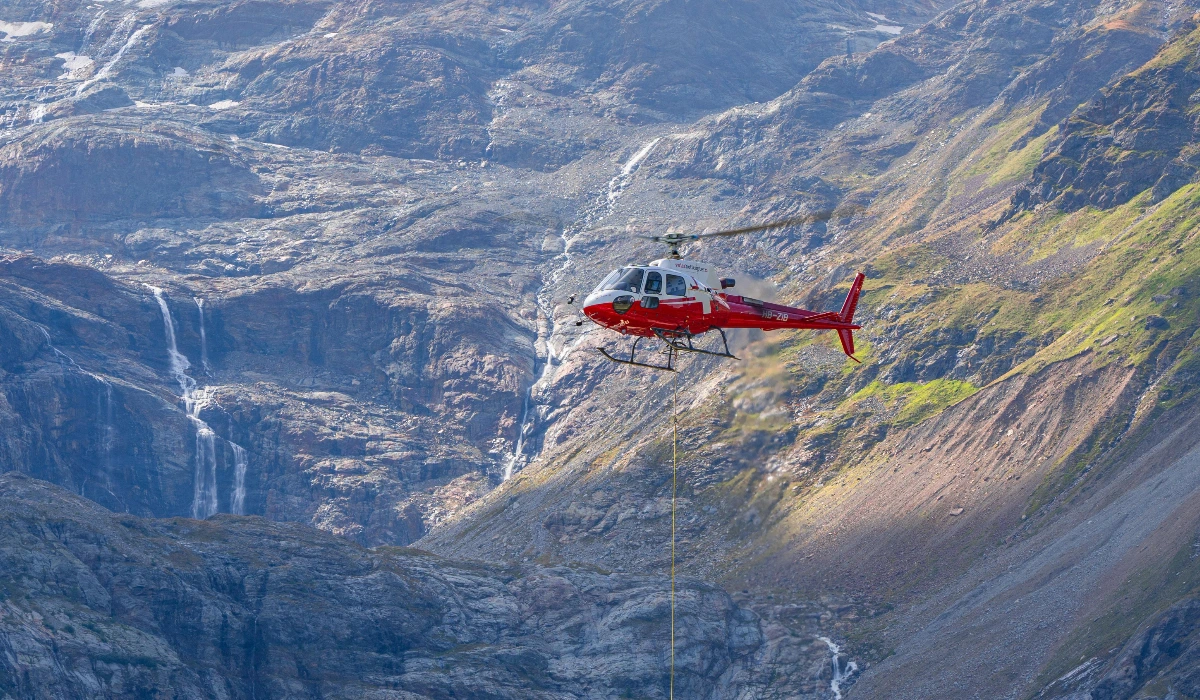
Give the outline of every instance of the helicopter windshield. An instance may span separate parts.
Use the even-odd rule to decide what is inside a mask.
[[[612,273],[598,286],[598,290],[612,290],[627,291],[635,293],[640,293],[644,272],[639,268],[623,268]]]
[[[610,289],[612,284],[620,277],[623,271],[622,269],[617,269],[610,273],[595,287],[594,292],[598,292]]]

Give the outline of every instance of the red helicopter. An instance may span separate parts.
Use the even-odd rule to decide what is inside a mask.
[[[597,324],[635,338],[628,359],[618,358],[601,348],[604,357],[613,362],[675,372],[675,359],[680,352],[692,352],[738,360],[730,351],[724,329],[754,328],[766,331],[791,328],[800,329],[836,330],[844,353],[855,361],[853,331],[862,328],[852,321],[864,280],[862,272],[857,274],[840,311],[816,312],[767,302],[726,292],[735,286],[735,279],[717,277],[708,264],[684,259],[679,253],[680,244],[708,237],[729,236],[785,227],[827,219],[833,214],[827,213],[713,233],[685,234],[672,233],[643,237],[668,245],[669,256],[643,265],[625,267],[612,272],[587,296],[583,304],[583,313]],[[666,345],[667,362],[663,365],[638,361],[636,351],[639,340],[655,336]],[[714,329],[721,335],[723,349],[719,351],[698,348],[693,343],[694,338]]]

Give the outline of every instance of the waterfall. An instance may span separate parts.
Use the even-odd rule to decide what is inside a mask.
[[[502,481],[509,481],[518,462],[522,462],[524,457],[524,447],[525,433],[532,427],[529,418],[529,411],[534,384],[530,386],[523,403],[523,408],[519,426],[518,438],[513,452],[506,461],[502,476]]]
[[[102,9],[92,20],[86,30],[79,49],[78,54],[83,55],[87,50],[97,28],[107,13],[107,9]]]
[[[608,191],[605,199],[610,210],[620,196],[632,181],[632,176],[640,166],[642,162],[653,150],[661,140],[661,137],[657,137],[647,143],[626,162],[617,176],[610,181]]]
[[[93,84],[107,78],[115,65],[119,62],[126,52],[138,42],[143,34],[150,29],[152,25],[144,25],[133,32],[113,57],[91,78],[80,84],[75,91],[75,95],[78,96],[82,94],[84,90]]]
[[[201,365],[203,370],[206,375],[211,375],[211,369],[208,358],[204,310],[204,299],[195,296],[194,300],[198,309],[199,315],[199,332],[201,343]]]
[[[556,286],[568,272],[572,264],[570,249],[575,240],[594,224],[609,214],[624,191],[632,182],[634,174],[663,138],[659,136],[647,142],[624,163],[616,176],[611,179],[605,192],[597,197],[572,226],[564,228],[559,234],[563,244],[562,252],[554,259],[563,261],[545,277],[536,301],[546,321],[545,341],[546,347],[546,358],[537,379],[531,384],[524,398],[517,439],[513,452],[505,460],[501,480],[506,481],[532,458],[525,455],[527,436],[534,431],[534,423],[542,416],[533,404],[537,387],[553,381],[555,364],[561,364],[587,333],[581,334],[570,347],[561,347],[559,353],[555,352],[553,342],[555,331],[553,294]],[[542,340],[542,332],[539,328],[539,340]],[[538,358],[535,351],[535,369]]]
[[[111,383],[100,377],[96,377],[103,388],[97,399],[98,435],[105,477],[108,482],[108,487],[111,491],[112,454],[114,438],[113,411],[112,407],[113,393]]]
[[[53,352],[56,361],[65,373],[73,371],[88,377],[100,385],[100,390],[97,394],[95,434],[100,453],[99,466],[103,472],[106,491],[116,499],[117,495],[113,492],[112,473],[112,453],[115,440],[115,429],[113,417],[113,386],[104,376],[94,374],[82,368],[69,356],[54,345],[48,328],[40,323],[34,324],[43,336],[47,347]],[[80,495],[86,496],[85,487],[90,477],[85,477],[80,487]]]
[[[191,366],[189,360],[178,349],[175,329],[170,310],[161,288],[148,285],[158,304],[163,318],[170,372],[179,384],[187,416],[195,431],[195,453],[194,494],[191,512],[194,518],[206,518],[218,512],[219,506],[217,478],[217,435],[200,416],[201,410],[208,405],[207,391],[197,388],[197,382],[187,373]],[[236,512],[244,506],[244,487],[245,469],[248,462],[243,448],[229,441],[222,441],[229,445],[235,456],[235,489],[232,506]],[[242,492],[239,498],[236,483],[241,483]]]
[[[836,700],[842,700],[841,685],[857,671],[857,665],[854,661],[850,661],[843,667],[840,663],[840,646],[825,636],[816,638],[825,643],[832,656],[831,662],[833,674],[830,684],[830,690]]]
[[[115,48],[120,36],[125,36],[125,32],[129,31],[133,26],[137,18],[137,12],[128,12],[123,16],[113,28],[106,40],[96,52],[96,56],[99,57],[106,55],[111,49]]]
[[[231,512],[238,515],[245,515],[245,478],[248,465],[247,453],[245,449],[231,441],[230,445],[233,451],[235,460],[235,468],[234,489],[231,504]]]
[[[195,444],[196,468],[194,476],[194,495],[192,507],[192,517],[201,519],[209,517],[218,512],[218,494],[216,478],[216,435],[206,423],[197,416],[189,413],[189,418],[193,423],[196,433]],[[193,405],[201,406],[199,402]]]

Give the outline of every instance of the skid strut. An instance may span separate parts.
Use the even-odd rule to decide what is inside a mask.
[[[600,348],[599,351],[605,358],[613,362],[663,371],[676,372],[675,361],[678,355],[679,350],[669,343],[666,350],[667,358],[666,365],[659,365],[641,362],[636,359],[636,348],[642,337],[635,337],[631,349],[629,359],[624,359],[612,356],[605,348]]]
[[[695,336],[685,331],[677,330],[653,329],[656,336],[670,347],[681,352],[693,352],[713,356],[734,359],[740,359],[730,353],[726,336],[721,328],[714,328],[721,336],[723,343],[723,352],[717,352],[695,347],[692,341]],[[686,340],[686,345],[682,342]]]
[[[642,337],[635,337],[630,352],[629,359],[615,357],[604,348],[600,348],[599,352],[607,359],[613,362],[664,371],[676,371],[675,362],[681,352],[692,352],[722,358],[739,359],[729,351],[727,339],[722,329],[716,328],[722,339],[723,351],[713,351],[695,347],[692,341],[695,336],[685,331],[662,329],[654,329],[655,336],[666,344],[667,363],[662,365],[638,361],[636,354],[636,349]]]

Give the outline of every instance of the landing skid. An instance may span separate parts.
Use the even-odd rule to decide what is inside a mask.
[[[715,328],[722,337],[723,345],[723,352],[717,352],[694,347],[692,340],[695,336],[685,331],[673,331],[658,329],[654,329],[656,336],[673,349],[680,352],[693,352],[713,356],[738,360],[739,358],[730,353],[726,336],[721,328]],[[686,346],[680,341],[686,340]]]
[[[652,364],[638,361],[636,357],[636,348],[642,337],[635,337],[628,359],[615,357],[604,348],[600,348],[599,352],[608,360],[617,363],[664,371],[676,371],[675,362],[681,352],[692,352],[721,358],[740,359],[729,352],[727,339],[722,329],[716,328],[722,337],[723,345],[723,352],[712,351],[695,347],[692,340],[695,336],[685,331],[654,329],[655,336],[666,344],[667,361],[665,365]]]
[[[667,361],[665,365],[659,365],[636,361],[636,348],[642,337],[635,337],[630,353],[629,359],[624,359],[615,357],[608,352],[605,348],[600,348],[599,351],[605,358],[612,362],[663,371],[668,371],[673,372],[677,371],[674,364],[680,350],[668,343],[667,354]]]

